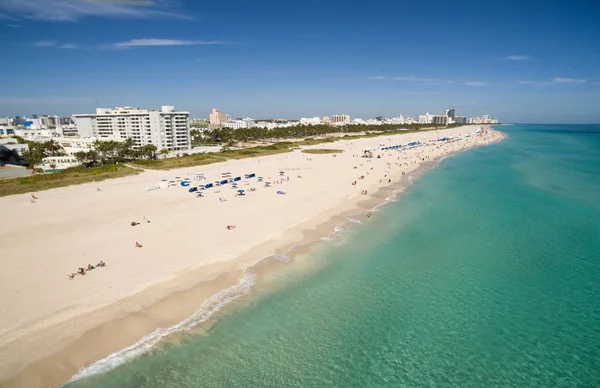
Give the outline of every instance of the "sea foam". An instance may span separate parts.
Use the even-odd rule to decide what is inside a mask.
[[[157,345],[162,338],[172,334],[192,329],[198,325],[207,321],[212,315],[220,310],[223,306],[248,294],[253,286],[256,284],[256,277],[251,268],[247,268],[244,272],[243,277],[239,280],[237,284],[221,291],[215,294],[205,301],[195,313],[186,319],[168,328],[159,328],[132,345],[110,355],[87,366],[82,368],[78,373],[71,378],[71,382],[77,380],[106,372],[122,365],[126,362],[139,356],[147,352]]]

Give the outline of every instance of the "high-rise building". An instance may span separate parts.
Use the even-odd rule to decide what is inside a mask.
[[[337,114],[332,116],[332,122],[335,123],[349,123],[350,121],[350,116],[345,114]]]
[[[237,120],[228,120],[227,122],[221,123],[222,126],[226,128],[237,129],[245,129],[252,128],[255,126],[255,122],[253,120],[249,119],[239,119]]]
[[[447,111],[447,116],[450,118],[454,119],[455,117],[455,109],[453,108],[448,110]]]
[[[448,116],[446,115],[432,115],[432,120],[431,124],[438,125],[447,125],[448,123]]]
[[[219,125],[228,121],[229,117],[225,114],[220,112],[215,108],[213,108],[212,112],[210,115],[210,124],[213,125]]]
[[[420,115],[419,118],[418,123],[421,124],[431,124],[432,122],[432,115],[427,112],[425,115]]]
[[[73,116],[80,137],[97,137],[109,139],[123,139],[132,138],[136,147],[152,144],[160,149],[166,148],[172,151],[179,151],[191,149],[189,123],[188,125],[189,112],[176,112],[173,106],[162,106],[162,109],[143,110],[135,107],[100,108],[96,109],[96,114],[78,114]]]

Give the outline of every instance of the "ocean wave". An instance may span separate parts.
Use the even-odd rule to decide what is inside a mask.
[[[333,234],[343,233],[346,230],[341,226],[335,226],[333,232]]]
[[[364,223],[360,220],[349,217],[347,217],[348,222],[351,223],[358,224],[362,224]]]
[[[238,283],[213,295],[202,304],[198,311],[186,319],[170,327],[157,329],[134,344],[93,363],[83,368],[75,375],[71,378],[71,382],[95,375],[107,372],[122,365],[126,362],[139,356],[147,352],[153,348],[166,336],[191,329],[206,321],[223,307],[229,303],[242,297],[248,294],[253,286],[256,284],[256,277],[251,268],[247,268]]]

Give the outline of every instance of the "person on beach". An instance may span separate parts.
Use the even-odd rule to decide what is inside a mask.
[[[106,262],[105,264],[102,260],[97,264],[97,267],[104,267],[106,266]]]
[[[226,226],[227,230],[231,230],[236,228],[236,226],[234,225],[228,225]]]
[[[74,278],[77,274],[78,273],[72,273],[69,275],[68,273],[68,278],[69,280],[73,280]]]
[[[89,263],[86,269],[86,271],[90,271],[96,268],[90,264]]]
[[[79,268],[77,273],[81,275],[86,275],[84,268],[81,267]]]
[[[144,246],[140,244],[140,243],[136,241],[135,245],[137,248],[141,248]]]

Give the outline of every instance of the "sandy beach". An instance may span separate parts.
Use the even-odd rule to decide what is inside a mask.
[[[81,368],[135,343],[161,328],[170,327],[202,309],[189,324],[201,322],[227,298],[233,299],[247,294],[252,278],[244,278],[244,270],[263,258],[285,252],[289,247],[322,237],[321,230],[333,227],[341,214],[356,208],[359,202],[371,199],[377,191],[404,180],[425,163],[453,153],[503,140],[503,134],[488,127],[481,135],[474,135],[478,125],[436,131],[347,140],[307,147],[302,149],[341,149],[343,154],[307,154],[300,151],[168,171],[146,171],[139,175],[36,193],[37,200],[31,201],[30,194],[0,198],[0,209],[6,222],[0,234],[0,381],[3,386],[22,387],[55,386],[69,380]],[[145,191],[163,179],[192,178],[194,172],[203,172],[207,183],[221,180],[223,172],[230,172],[232,177],[242,177],[236,190],[230,184],[205,190],[201,198],[180,185]],[[401,150],[375,150],[373,158],[361,158],[364,149],[420,141],[422,146]],[[101,261],[107,264],[69,279],[68,275]],[[158,333],[148,341],[149,346],[160,340],[164,333]],[[452,142],[432,141],[441,137],[457,138]],[[244,180],[244,175],[251,173],[257,177]],[[237,189],[245,189],[245,195],[237,196]],[[208,299],[220,291],[220,298]]]

